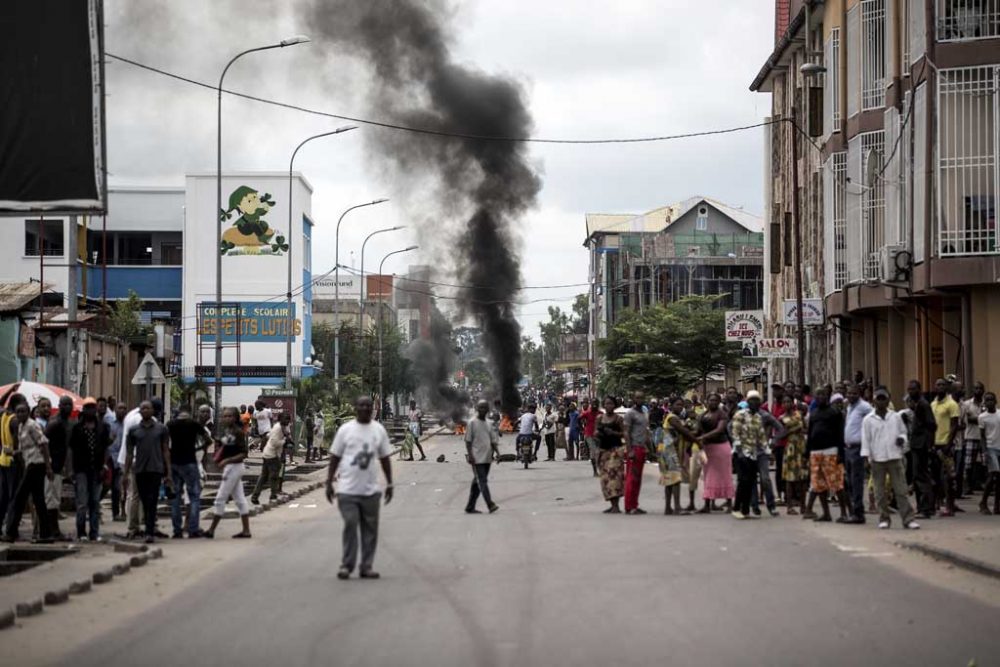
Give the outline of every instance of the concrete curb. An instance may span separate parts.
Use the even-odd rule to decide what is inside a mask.
[[[932,558],[978,574],[994,578],[1000,580],[1000,568],[990,564],[958,554],[954,552],[920,543],[912,542],[896,542],[897,546],[923,554]]]
[[[42,597],[30,599],[16,604],[13,609],[0,610],[0,629],[14,626],[17,619],[41,614],[46,606],[62,605],[69,601],[71,595],[78,595],[92,591],[94,585],[108,584],[117,576],[125,575],[134,568],[141,567],[151,560],[162,558],[164,553],[160,547],[152,549],[145,545],[136,545],[123,542],[113,543],[114,552],[128,554],[128,560],[94,572],[89,578],[71,582],[67,587],[53,589],[44,592]]]

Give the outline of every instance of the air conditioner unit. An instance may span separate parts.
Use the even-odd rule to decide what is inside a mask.
[[[894,244],[881,247],[880,251],[881,281],[891,283],[905,282],[909,280],[912,262],[912,257],[906,246],[902,244]]]

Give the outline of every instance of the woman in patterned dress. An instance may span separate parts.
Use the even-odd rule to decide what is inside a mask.
[[[599,449],[598,467],[600,474],[601,487],[604,499],[610,502],[610,507],[604,513],[621,513],[620,502],[624,487],[624,466],[625,448],[623,444],[624,426],[621,416],[615,413],[617,404],[614,398],[607,396],[604,400],[604,413],[597,419],[596,432]]]
[[[786,489],[787,515],[796,515],[803,509],[805,490],[809,477],[809,466],[807,460],[805,422],[796,405],[793,397],[786,395],[783,401],[784,413],[781,417],[781,421],[787,432],[787,441],[784,456],[782,477],[785,483]]]
[[[665,486],[665,515],[679,514],[685,515],[690,513],[681,507],[680,493],[683,476],[682,453],[688,449],[696,436],[689,428],[682,417],[684,410],[684,400],[676,397],[670,407],[670,411],[665,420],[662,439],[656,444],[660,473],[660,485]]]

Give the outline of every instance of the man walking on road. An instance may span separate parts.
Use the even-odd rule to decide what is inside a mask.
[[[343,550],[342,564],[337,574],[338,579],[347,579],[354,570],[357,560],[359,528],[361,537],[361,560],[358,574],[362,578],[377,579],[380,575],[372,569],[377,543],[381,493],[379,489],[377,471],[372,464],[375,458],[379,460],[386,479],[385,504],[392,502],[393,488],[390,458],[391,450],[388,434],[380,423],[372,421],[373,404],[370,397],[362,394],[355,403],[356,418],[344,424],[337,430],[331,450],[331,458],[326,486],[326,499],[332,504],[335,496],[344,522],[342,538]],[[338,493],[334,489],[334,479],[339,470]]]
[[[845,447],[845,462],[847,489],[849,493],[851,514],[843,523],[861,524],[865,523],[864,491],[865,487],[865,467],[861,452],[862,442],[862,425],[864,420],[872,411],[872,406],[861,397],[861,388],[856,384],[851,384],[847,390],[847,406],[844,437]]]
[[[870,463],[876,501],[880,512],[879,529],[889,529],[891,521],[888,496],[885,482],[888,475],[904,528],[913,530],[921,527],[914,519],[915,513],[909,501],[904,466],[902,462],[907,442],[906,428],[899,414],[888,410],[890,399],[889,392],[882,386],[874,391],[875,409],[863,419],[861,455]]]
[[[648,418],[642,409],[645,394],[638,392],[634,395],[633,404],[624,417],[624,436],[626,448],[627,477],[625,483],[625,508],[626,514],[646,514],[639,506],[639,500],[642,478],[642,471],[651,442],[651,436]]]
[[[251,502],[256,505],[260,504],[260,495],[265,485],[269,485],[271,501],[277,500],[279,491],[280,477],[282,458],[285,442],[289,435],[290,413],[282,412],[277,423],[273,426],[267,436],[266,443],[263,447],[263,456],[261,470],[252,494]]]
[[[588,458],[592,464],[594,478],[598,476],[597,464],[599,453],[598,440],[596,434],[597,420],[600,414],[600,412],[596,406],[597,400],[594,400],[594,406],[588,399],[584,399],[581,403],[581,412],[579,418],[582,426],[583,442],[580,453],[580,459]]]
[[[188,538],[202,537],[199,527],[201,489],[201,481],[198,463],[198,450],[204,446],[205,438],[205,427],[195,421],[187,408],[182,408],[175,419],[166,424],[170,436],[172,475],[176,482],[175,495],[172,500],[171,511],[174,539],[181,539],[183,535],[184,518],[183,513],[184,489],[189,497],[188,517]]]
[[[74,407],[72,398],[63,395],[59,400],[57,416],[49,421],[45,429],[45,435],[47,439],[53,474],[45,477],[45,507],[36,507],[37,512],[46,512],[53,537],[58,540],[65,539],[59,526],[59,519],[64,472],[67,466],[69,447],[69,440],[75,421],[71,417]]]
[[[495,431],[486,419],[489,408],[487,401],[482,400],[477,403],[477,416],[468,423],[465,435],[465,442],[468,454],[468,460],[472,467],[474,475],[474,479],[471,485],[469,499],[464,512],[471,514],[477,514],[482,513],[475,508],[478,499],[481,493],[490,513],[496,512],[500,508],[492,500],[488,484],[488,477],[492,460],[499,457],[498,447],[499,441]]]
[[[736,453],[738,484],[736,495],[736,506],[732,514],[735,518],[746,519],[750,512],[752,491],[759,475],[763,483],[765,498],[771,517],[778,517],[769,475],[770,445],[772,439],[785,437],[785,427],[769,413],[761,410],[761,396],[755,389],[747,393],[747,407],[736,414],[731,427],[733,448]]]
[[[987,472],[988,476],[979,508],[982,514],[989,515],[995,513],[989,509],[988,501],[992,491],[995,495],[995,507],[1000,506],[1000,462],[1000,414],[997,410],[997,397],[993,392],[989,392],[984,395],[984,409],[979,415],[978,423],[982,432],[981,442],[986,458]]]
[[[156,535],[156,518],[157,504],[161,482],[165,481],[168,488],[173,489],[168,428],[153,418],[154,408],[150,401],[143,401],[140,407],[141,421],[138,426],[128,432],[126,439],[126,455],[125,472],[126,478],[134,472],[138,496],[141,501],[145,525],[145,543],[153,543]]]

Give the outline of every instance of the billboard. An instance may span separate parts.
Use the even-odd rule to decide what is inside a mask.
[[[757,342],[759,351],[759,356],[765,358],[796,358],[798,355],[798,343],[797,339],[789,338],[773,338],[771,339],[762,339]]]
[[[344,300],[358,300],[361,295],[361,276],[343,274],[339,278],[332,274],[315,279],[312,288],[313,299],[331,300],[337,297],[337,283],[339,279],[339,299]]]
[[[0,24],[8,27],[0,44],[0,97],[4,108],[0,116],[0,213],[47,211],[95,214],[106,210],[103,55],[103,9],[101,0],[8,0],[0,4]]]
[[[803,299],[803,325],[807,326],[824,325],[824,307],[822,299],[816,298],[814,299]],[[785,299],[783,302],[783,324],[788,325],[797,326],[798,323],[797,318],[798,311],[796,299]]]
[[[222,342],[255,342],[286,343],[289,323],[287,302],[271,302],[247,302],[238,304],[223,304],[220,315],[216,315],[216,307],[214,303],[200,303],[198,311],[198,335],[202,341],[215,342],[217,325],[222,329]],[[295,305],[293,301],[291,314],[293,337],[301,334],[301,321],[295,318]]]
[[[764,325],[764,314],[762,310],[752,311],[726,311],[725,316],[725,322],[726,340],[732,342],[748,339],[759,339],[763,337]]]
[[[394,276],[391,274],[371,274],[366,276],[367,281],[365,294],[368,300],[391,300],[393,289],[393,282]]]

